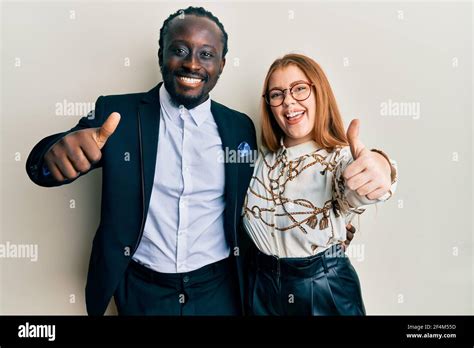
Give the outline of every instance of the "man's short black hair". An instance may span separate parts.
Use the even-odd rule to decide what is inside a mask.
[[[220,29],[222,33],[223,52],[222,57],[224,58],[228,51],[228,35],[225,30],[223,25],[216,16],[202,7],[196,7],[190,6],[185,9],[181,9],[172,14],[164,21],[163,25],[160,30],[159,44],[159,48],[158,55],[160,68],[162,66],[163,54],[163,43],[164,37],[167,33],[169,24],[173,19],[181,15],[194,15],[200,17],[204,17],[209,19],[215,23]]]

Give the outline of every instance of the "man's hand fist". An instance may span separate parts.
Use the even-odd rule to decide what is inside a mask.
[[[90,170],[91,165],[100,161],[102,155],[101,151],[108,139],[114,132],[120,121],[120,114],[116,112],[112,112],[101,127],[81,130],[68,134],[57,142],[44,156],[44,161],[55,180],[59,181],[63,181],[67,179],[73,179]]]

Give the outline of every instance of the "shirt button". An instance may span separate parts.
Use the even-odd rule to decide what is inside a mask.
[[[185,283],[189,282],[189,277],[188,276],[184,276],[183,278],[183,282]]]

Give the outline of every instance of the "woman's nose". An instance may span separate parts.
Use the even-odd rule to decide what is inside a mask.
[[[285,92],[283,103],[286,107],[287,106],[297,103],[291,94],[292,93],[287,92],[286,94]]]

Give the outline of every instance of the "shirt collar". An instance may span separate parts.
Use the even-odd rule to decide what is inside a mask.
[[[163,83],[159,90],[160,98],[160,104],[168,114],[171,118],[179,117],[182,109],[184,112],[188,112],[195,123],[199,127],[211,114],[211,101],[210,97],[204,102],[194,108],[189,110],[184,107],[181,109],[173,103],[172,98],[168,92]]]
[[[312,140],[296,145],[289,147],[284,146],[283,136],[280,140],[280,146],[279,155],[286,155],[288,160],[294,160],[300,157],[305,155],[310,154],[321,148],[317,144],[314,140]]]

